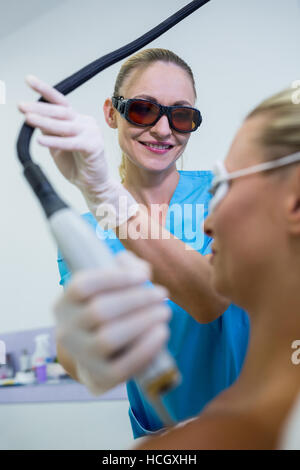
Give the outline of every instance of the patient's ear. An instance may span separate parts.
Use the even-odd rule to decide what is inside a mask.
[[[103,108],[104,116],[107,123],[111,128],[117,128],[116,111],[112,104],[112,102],[111,98],[107,98],[104,103]]]
[[[291,234],[300,236],[300,166],[299,164],[291,176],[290,188],[287,200],[286,208],[287,210],[286,214],[287,218],[288,225],[288,229]]]

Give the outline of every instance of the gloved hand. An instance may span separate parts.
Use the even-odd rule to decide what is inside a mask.
[[[57,338],[59,342],[76,363],[78,379],[94,394],[101,394],[120,383],[124,382],[144,369],[158,353],[165,343],[169,334],[167,322],[170,316],[170,309],[162,302],[168,295],[165,288],[156,286],[148,288],[144,283],[151,275],[148,264],[126,251],[116,257],[119,265],[105,269],[96,269],[80,272],[75,274],[68,285],[61,299],[56,303],[55,312],[57,323]]]
[[[19,110],[25,114],[25,119],[28,124],[41,130],[43,135],[38,137],[38,142],[42,145],[48,147],[55,162],[62,175],[81,190],[91,212],[101,221],[101,214],[108,213],[105,219],[106,224],[105,228],[113,228],[122,224],[137,212],[138,206],[131,194],[119,183],[110,178],[104,148],[103,140],[99,126],[93,117],[80,114],[73,109],[65,96],[49,85],[30,75],[26,80],[29,86],[46,99],[50,103],[32,102],[23,102],[18,105]]]

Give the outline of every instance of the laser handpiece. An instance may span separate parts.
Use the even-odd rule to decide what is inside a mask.
[[[73,273],[79,270],[91,268],[101,268],[115,263],[114,256],[104,243],[97,239],[96,235],[83,219],[70,208],[63,208],[49,217],[48,221],[54,238],[68,266]],[[180,376],[175,363],[172,357],[167,350],[162,350],[145,370],[134,378],[156,410],[164,425],[170,425],[174,424],[173,420],[160,404],[160,396],[165,393],[178,384],[180,380]]]

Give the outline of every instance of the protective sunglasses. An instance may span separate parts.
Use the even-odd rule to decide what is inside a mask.
[[[140,99],[125,99],[121,96],[119,97],[112,97],[112,101],[113,105],[127,121],[137,126],[146,127],[155,125],[163,115],[167,116],[171,128],[180,133],[188,133],[196,131],[202,121],[202,117],[200,111],[194,108],[185,106],[165,106],[148,100]]]
[[[230,173],[228,173],[223,162],[221,161],[216,162],[215,167],[213,172],[214,176],[211,187],[209,191],[213,196],[210,202],[209,209],[210,213],[214,211],[227,194],[229,189],[229,181],[245,176],[278,168],[300,161],[300,152],[295,153],[274,161],[271,161],[246,168]]]

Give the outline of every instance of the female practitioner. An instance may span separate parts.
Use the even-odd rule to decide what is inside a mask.
[[[122,151],[121,184],[111,179],[108,174],[101,133],[95,120],[76,112],[65,97],[38,79],[29,76],[28,84],[50,103],[22,103],[19,107],[25,115],[27,123],[40,129],[43,134],[38,140],[40,144],[48,147],[60,171],[83,192],[91,212],[85,216],[99,234],[116,253],[126,247],[153,265],[153,281],[167,287],[171,310],[169,350],[176,360],[183,379],[181,385],[166,396],[164,401],[174,419],[180,421],[199,413],[205,404],[235,381],[241,368],[247,347],[248,333],[248,319],[246,313],[217,294],[210,282],[211,267],[205,255],[210,254],[210,238],[202,233],[201,227],[208,208],[211,173],[207,171],[178,171],[175,164],[185,150],[192,132],[197,131],[201,123],[201,114],[195,106],[196,94],[193,74],[189,66],[173,52],[162,49],[148,49],[138,53],[124,63],[117,77],[112,98],[107,98],[104,104],[104,113],[107,124],[118,131],[119,144]],[[109,317],[102,321],[103,302],[94,302],[85,313],[85,319],[90,315],[93,319],[84,323],[69,325],[58,338],[58,350],[60,361],[73,377],[79,379],[95,392],[101,392],[131,377],[136,370],[131,367],[110,367],[119,351],[125,347],[137,348],[137,335],[148,332],[163,322],[168,314],[157,305],[167,293],[148,289],[140,300],[141,309],[147,309],[141,319],[156,305],[159,311],[139,323],[139,330],[133,335],[134,326],[115,345],[106,331],[115,321]],[[158,430],[163,425],[133,380],[127,383],[131,421],[135,437]],[[165,330],[152,335],[152,349],[144,356],[140,350],[134,355],[138,368],[151,359],[166,337]],[[104,234],[97,225],[103,207],[112,207],[116,216],[113,224],[111,218],[108,227],[115,229]],[[59,267],[63,286],[69,279],[70,275],[64,261],[59,258]],[[91,364],[100,362],[107,365],[96,373]],[[127,305],[129,287],[123,286],[127,295],[123,305]],[[141,205],[136,212],[135,201]]]

